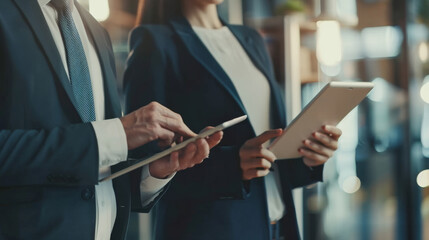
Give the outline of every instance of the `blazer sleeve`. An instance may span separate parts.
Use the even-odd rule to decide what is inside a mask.
[[[155,36],[167,30],[160,27],[152,31],[144,27],[139,27],[132,32],[130,40],[131,53],[128,61],[128,65],[124,76],[125,108],[127,113],[135,110],[153,101],[156,101],[168,107],[173,99],[169,99],[169,92],[174,91],[172,81],[178,78],[167,55],[165,48],[171,47],[172,41],[165,40],[168,36],[168,32],[162,36]],[[175,177],[174,181],[175,189],[180,189],[176,196],[181,196],[196,199],[243,199],[246,195],[243,186],[241,169],[239,165],[238,154],[239,146],[217,146],[211,150],[209,159],[206,159],[203,164],[194,167],[178,173]],[[156,151],[155,147],[151,149],[145,146],[145,150],[139,152],[140,155],[152,153]],[[170,191],[175,191],[170,187]]]
[[[0,187],[32,185],[93,185],[97,183],[98,173],[98,149],[96,137],[93,129],[91,123],[86,123],[54,128],[47,130],[10,130],[4,129],[0,130]]]
[[[302,187],[319,181],[323,181],[323,171],[324,165],[319,166],[311,168],[305,165],[302,158],[295,159],[290,159],[280,160],[276,161],[276,163],[280,172],[281,178],[289,183],[291,188]]]

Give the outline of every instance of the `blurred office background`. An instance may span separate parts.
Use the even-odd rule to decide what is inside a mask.
[[[257,28],[263,36],[272,55],[277,78],[287,97],[289,120],[329,81],[365,81],[375,83],[375,88],[364,102],[348,116],[340,125],[344,132],[337,155],[325,166],[325,181],[295,192],[300,225],[304,239],[356,240],[381,239],[429,239],[429,0],[227,0],[219,7],[222,17],[233,23],[244,24]],[[138,0],[79,0],[106,28],[111,35],[116,58],[118,77],[118,90],[122,85],[122,76],[128,53],[128,34],[134,26]],[[150,239],[150,215],[133,213],[127,239]]]

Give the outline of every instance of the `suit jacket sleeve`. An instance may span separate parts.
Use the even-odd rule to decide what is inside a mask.
[[[157,36],[145,27],[139,27],[133,31],[130,39],[131,53],[124,79],[125,103],[126,113],[131,112],[153,101],[156,101],[168,107],[174,99],[169,99],[169,92],[174,91],[172,81],[178,80],[175,70],[171,65],[171,60],[162,46],[169,46],[172,42],[162,43],[166,38]],[[218,146],[211,150],[210,157],[204,161],[204,164],[185,170],[186,174],[178,173],[174,178],[179,180],[173,184],[184,185],[177,188],[182,190],[176,194],[180,196],[196,199],[241,199],[246,196],[241,178],[242,175],[238,157],[239,146]],[[143,150],[135,151],[139,155],[147,154],[155,152],[157,148],[151,148],[146,146]],[[166,29],[157,29],[153,32],[160,32]]]
[[[311,168],[305,165],[302,158],[298,158],[296,159],[290,159],[275,161],[278,165],[281,177],[286,179],[292,189],[293,188],[302,187],[319,181],[323,181],[323,171],[324,165],[319,166]]]
[[[97,183],[98,173],[98,150],[97,143],[94,131],[90,123],[53,128],[48,130],[0,130],[0,187],[28,185],[93,185]]]

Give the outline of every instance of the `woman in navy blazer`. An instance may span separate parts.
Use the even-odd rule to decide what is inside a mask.
[[[261,145],[269,139],[278,136],[285,125],[285,109],[281,94],[275,80],[271,63],[262,39],[256,31],[247,27],[230,25],[217,18],[216,5],[223,0],[175,0],[173,1],[145,1],[140,10],[140,22],[162,24],[141,25],[132,32],[130,40],[131,53],[125,74],[124,85],[126,97],[126,112],[130,112],[154,100],[181,114],[184,120],[192,130],[197,131],[208,125],[214,125],[248,113],[231,79],[194,31],[191,25],[216,28],[226,26],[242,46],[253,64],[263,75],[269,83],[271,111],[271,125],[275,130],[270,130],[257,137],[249,120],[226,130],[222,142],[212,150],[208,159],[194,168],[177,173],[164,196],[156,207],[154,215],[154,239],[231,239],[260,240],[275,239],[268,214],[265,178],[275,158],[272,153]],[[288,239],[299,239],[299,235],[291,189],[303,186],[322,180],[323,165],[334,152],[341,131],[334,126],[324,126],[306,145],[301,151],[303,158],[276,162],[285,210],[285,214],[278,223],[280,234]],[[153,16],[156,8],[163,9],[164,16]]]

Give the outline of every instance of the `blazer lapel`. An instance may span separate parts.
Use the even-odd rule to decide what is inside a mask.
[[[179,36],[189,52],[198,62],[202,64],[204,68],[212,74],[215,78],[226,90],[234,99],[241,109],[242,109],[243,113],[248,114],[241,100],[235,87],[229,77],[223,69],[211,54],[202,41],[197,36],[188,22],[185,18],[180,18],[175,20],[170,21],[170,23],[173,28]]]
[[[106,37],[104,31],[98,22],[86,11],[75,1],[75,5],[79,12],[89,36],[93,40],[103,74],[104,87],[105,97],[105,115],[105,119],[119,117],[122,115],[121,110],[119,103],[119,98],[117,90],[116,81],[116,76],[114,68],[113,56],[108,55],[111,48],[110,42],[106,41]]]
[[[20,8],[28,23],[32,29],[34,34],[37,38],[41,47],[46,55],[51,66],[61,83],[71,102],[78,117],[81,119],[79,114],[77,111],[77,104],[68,78],[66,73],[59,53],[57,49],[49,28],[46,23],[46,21],[40,8],[37,1],[19,0],[15,0],[16,4]]]
[[[270,73],[270,67],[268,63],[269,59],[267,59],[267,63],[263,64],[263,59],[266,59],[264,52],[259,45],[255,44],[254,39],[249,36],[245,35],[240,29],[230,25],[226,24],[231,31],[238,40],[243,48],[250,58],[254,64],[264,75],[269,82],[271,90],[272,97],[273,115],[275,121],[273,126],[276,128],[284,128],[286,123],[285,110],[283,99],[279,91],[277,91],[278,85],[274,78],[273,74]]]

